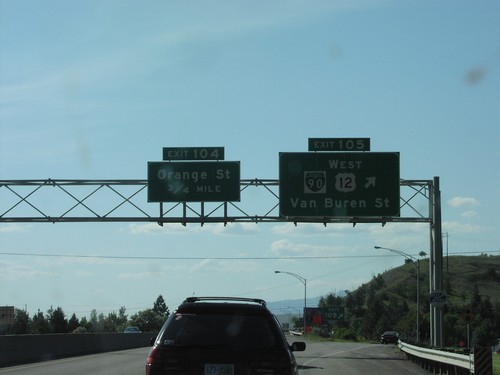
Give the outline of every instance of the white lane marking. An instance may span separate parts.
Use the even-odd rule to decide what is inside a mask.
[[[362,346],[353,349],[340,351],[330,353],[323,355],[319,357],[314,358],[302,364],[302,366],[308,365],[309,364],[317,360],[339,354],[351,352],[366,348],[369,346]]]

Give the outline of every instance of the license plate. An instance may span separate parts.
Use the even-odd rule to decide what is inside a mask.
[[[234,375],[234,365],[232,364],[205,364],[205,371],[204,375]]]

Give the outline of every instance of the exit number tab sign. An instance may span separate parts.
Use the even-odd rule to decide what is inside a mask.
[[[341,152],[350,151],[370,151],[370,138],[308,138],[308,151],[343,151]]]
[[[163,161],[182,160],[200,160],[224,160],[224,147],[163,147]]]

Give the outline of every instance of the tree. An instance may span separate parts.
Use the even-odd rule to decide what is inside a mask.
[[[18,309],[15,309],[15,323],[13,329],[13,333],[16,334],[28,334],[30,331],[30,325],[31,321],[29,315],[26,311]]]
[[[91,331],[91,324],[87,319],[85,316],[80,319],[79,326],[72,332],[79,333],[86,333],[90,331]]]
[[[125,306],[121,306],[119,310],[118,317],[118,321],[120,325],[120,330],[124,329],[126,324],[127,324],[127,315],[125,314],[126,310]]]
[[[101,330],[99,326],[98,318],[96,309],[93,309],[90,314],[90,319],[88,325],[88,331],[91,332],[100,332]]]
[[[380,332],[380,330],[385,330],[391,327],[377,327],[379,322],[386,312],[385,311],[385,306],[381,300],[376,294],[374,288],[370,288],[367,295],[366,302],[366,308],[369,313],[364,316],[363,323],[364,323],[362,335],[368,339],[372,339],[376,337]],[[385,320],[382,320],[380,324],[385,324]]]
[[[108,314],[106,318],[103,317],[103,322],[102,327],[105,332],[118,332],[124,329],[127,322],[127,317],[125,314],[125,307],[122,306],[119,311],[118,316],[114,311]]]
[[[333,295],[335,294],[330,293],[326,297],[321,297],[318,304],[318,307],[325,307],[340,306],[344,306],[342,297],[338,296]]]
[[[67,329],[68,332],[72,332],[79,327],[80,322],[79,321],[75,314],[74,312],[68,322]]]
[[[140,330],[144,332],[155,332],[159,330],[163,324],[164,318],[152,309],[146,309],[135,314],[131,317],[130,322],[131,325],[139,327]]]
[[[61,307],[57,307],[55,310],[51,307],[48,311],[48,315],[47,315],[50,326],[53,333],[66,333],[67,331],[68,322],[67,321],[63,310]]]
[[[39,309],[38,312],[34,314],[33,319],[32,317],[31,323],[30,332],[34,334],[42,334],[49,333],[50,331],[50,326],[46,319],[44,315]]]
[[[478,309],[478,315],[475,320],[475,330],[477,334],[477,346],[484,347],[495,346],[498,342],[495,331],[496,323],[494,307],[487,295],[486,297],[481,303]]]
[[[169,315],[169,311],[167,306],[162,296],[163,295],[159,295],[154,303],[153,308],[152,310],[162,317],[168,317]]]

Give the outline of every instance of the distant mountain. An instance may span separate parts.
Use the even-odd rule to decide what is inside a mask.
[[[267,301],[267,307],[276,315],[289,314],[296,315],[301,314],[304,306],[304,298],[300,299],[292,299],[276,301],[271,302]],[[312,297],[307,299],[307,307],[317,307],[321,297]]]

